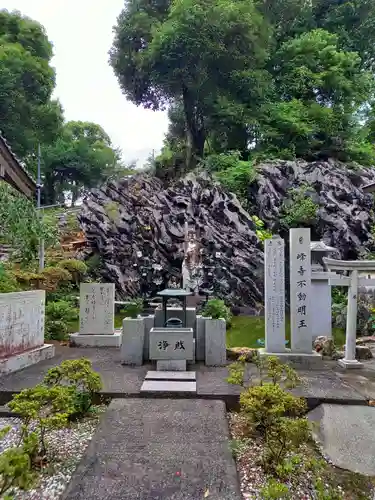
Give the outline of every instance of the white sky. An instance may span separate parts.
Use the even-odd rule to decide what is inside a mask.
[[[168,125],[166,113],[154,112],[136,106],[126,100],[108,63],[108,52],[112,43],[112,28],[124,4],[124,0],[0,0],[0,7],[9,10],[17,10],[41,23],[45,27],[49,39],[53,42],[55,55],[52,62],[57,71],[57,84],[54,96],[59,98],[64,108],[66,120],[92,121],[101,125],[109,135],[115,146],[120,147],[125,161],[138,160],[140,166],[153,150],[157,153],[160,149]]]

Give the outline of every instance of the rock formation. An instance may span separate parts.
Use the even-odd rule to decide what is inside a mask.
[[[308,186],[306,193],[319,207],[317,214],[317,222],[312,229],[312,240],[322,239],[325,243],[338,249],[343,259],[355,259],[365,250],[370,248],[373,244],[372,230],[375,224],[373,196],[363,192],[361,187],[375,180],[375,170],[361,167],[351,168],[339,161],[319,161],[308,163],[304,161],[285,161],[275,160],[259,165],[257,180],[249,187],[249,201],[253,208],[254,213],[265,222],[268,228],[274,233],[283,232],[280,221],[282,203],[290,196],[290,190],[304,185]]]
[[[138,296],[141,291],[153,295],[159,290],[166,287],[172,280],[181,282],[185,222],[200,234],[200,242],[207,261],[215,263],[213,270],[215,277],[215,296],[224,298],[233,305],[245,305],[258,309],[263,299],[263,252],[254,230],[254,224],[235,196],[226,192],[205,175],[197,177],[191,174],[167,188],[156,178],[140,175],[109,183],[100,189],[92,191],[84,200],[79,219],[89,245],[93,251],[102,256],[104,278],[115,282],[121,298]],[[202,288],[208,287],[207,282]]]

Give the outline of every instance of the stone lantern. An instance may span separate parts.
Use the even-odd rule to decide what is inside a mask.
[[[310,243],[312,272],[311,275],[312,297],[311,311],[312,315],[312,340],[319,336],[323,336],[332,337],[332,305],[330,279],[337,275],[329,271],[323,259],[333,253],[337,253],[336,249],[327,245],[322,241],[316,241]]]

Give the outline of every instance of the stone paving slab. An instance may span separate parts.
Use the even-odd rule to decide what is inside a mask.
[[[54,358],[40,362],[21,371],[0,377],[0,404],[9,400],[10,394],[35,385],[41,382],[48,369],[59,364],[66,359],[76,359],[82,357],[86,357],[92,361],[94,369],[101,374],[103,382],[103,391],[106,395],[114,397],[136,397],[140,395],[140,390],[148,371],[155,370],[155,364],[150,363],[139,367],[121,365],[120,350],[115,348],[70,348],[56,345],[56,354]],[[367,369],[356,374],[334,368],[332,362],[327,365],[325,370],[297,371],[300,375],[306,379],[303,385],[293,390],[294,394],[318,401],[329,402],[335,401],[356,404],[365,404],[367,399],[375,399],[375,372]],[[237,400],[243,388],[227,383],[228,367],[207,367],[200,363],[191,365],[189,373],[196,372],[197,386],[197,397],[206,398],[224,399],[228,402]],[[245,380],[247,384],[251,382],[256,383],[258,375],[258,370],[254,364],[247,364]],[[365,376],[368,382],[360,379],[355,379],[355,376]]]
[[[229,433],[224,402],[220,401],[190,400],[135,399],[113,400],[102,419],[100,425],[69,485],[63,496],[63,500],[197,500],[204,499],[205,492],[209,490],[208,500],[241,500],[236,469],[229,446]]]
[[[348,385],[367,400],[375,400],[375,379],[367,376],[361,371],[356,373],[353,372],[337,373],[338,378],[344,383]]]
[[[148,371],[146,375],[145,380],[164,380],[187,381],[196,381],[196,372],[192,371],[193,372],[184,371],[186,372],[164,371]]]
[[[298,396],[310,398],[333,400],[342,400],[356,402],[361,402],[365,403],[365,397],[359,393],[356,389],[352,387],[343,380],[342,380],[332,371],[324,371],[320,372],[316,371],[301,371],[303,370],[297,372],[302,379],[302,384],[299,386],[291,390],[292,393]]]
[[[374,451],[375,447],[375,408],[367,406],[350,406],[323,404],[312,411],[308,414],[308,418],[313,422],[318,424],[315,429],[315,436],[317,440],[321,445],[323,449],[323,453],[337,466],[355,472],[371,476],[375,476],[375,455]]]
[[[167,398],[169,394],[173,394],[178,393],[179,395],[188,394],[196,394],[196,381],[184,381],[156,380],[145,380],[142,385],[141,390],[141,394],[150,393],[165,394]]]

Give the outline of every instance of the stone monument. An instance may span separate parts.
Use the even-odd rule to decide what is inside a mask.
[[[71,344],[79,346],[104,347],[119,347],[121,343],[121,331],[115,331],[114,324],[115,300],[115,285],[112,283],[82,283],[80,286],[80,317],[79,321],[80,329],[79,333],[75,333],[70,336]]]
[[[265,344],[266,352],[272,353],[285,352],[285,255],[285,241],[278,237],[265,240],[265,316],[266,340]]]
[[[4,374],[19,370],[43,360],[53,358],[55,349],[53,345],[45,344],[44,339],[45,295],[45,291],[39,290],[30,291],[0,294],[0,374]]]

